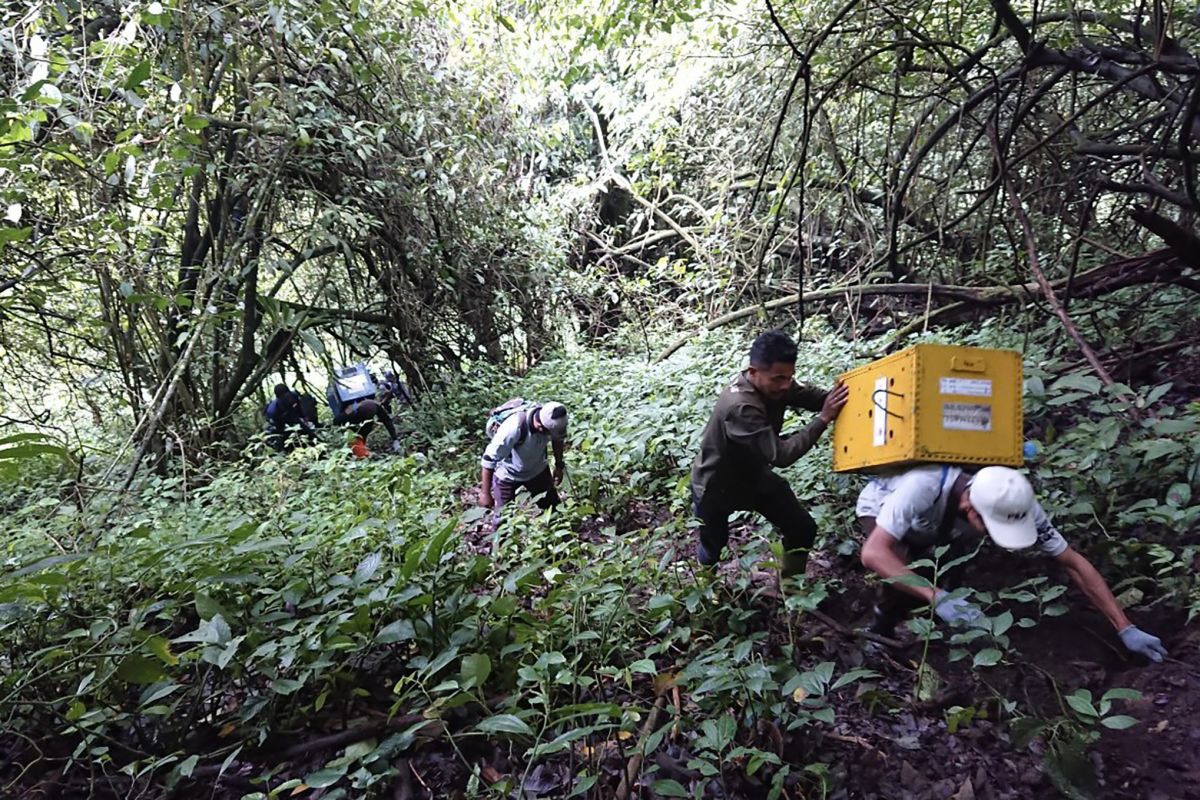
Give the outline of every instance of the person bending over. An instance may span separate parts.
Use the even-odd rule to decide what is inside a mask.
[[[931,581],[915,582],[903,578],[917,574],[907,564],[919,559],[933,558],[939,545],[952,546],[944,559],[951,560],[980,534],[986,533],[992,541],[1009,551],[1035,551],[1062,564],[1072,581],[1108,620],[1127,649],[1159,663],[1167,653],[1160,639],[1139,629],[1127,617],[1103,578],[1086,558],[1068,545],[1036,500],[1028,480],[1016,470],[998,466],[985,467],[972,476],[953,465],[927,465],[872,479],[859,495],[856,511],[866,539],[861,552],[861,564],[884,579],[897,579],[882,587],[871,630],[888,637],[916,606],[932,605],[939,618],[948,624],[969,624],[983,615],[980,609],[963,597],[955,597]]]
[[[567,430],[567,410],[561,403],[548,402],[540,405],[534,404],[511,413],[497,428],[481,458],[481,474],[479,504],[486,508],[495,508],[494,521],[499,522],[501,508],[513,499],[518,489],[523,487],[537,499],[538,506],[545,509],[558,504],[559,498],[556,486],[561,482],[564,471],[564,446]],[[547,444],[553,448],[556,468],[551,473],[547,455]]]

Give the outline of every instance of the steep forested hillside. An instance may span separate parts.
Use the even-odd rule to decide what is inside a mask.
[[[0,796],[24,797],[1175,798],[1198,796],[1200,560],[1200,224],[1200,14],[1177,4],[778,2],[590,0],[581,3],[253,0],[236,4],[73,0],[0,9],[0,505],[7,516],[0,569]],[[868,631],[879,586],[854,509],[869,476],[833,470],[828,437],[780,473],[819,531],[805,576],[779,581],[780,538],[759,514],[734,515],[729,548],[717,568],[699,565],[690,470],[718,393],[746,363],[754,336],[774,327],[797,340],[796,378],[826,390],[842,372],[920,342],[1018,350],[1022,355],[1022,470],[1055,526],[1112,590],[1118,610],[1167,649],[1161,664],[1130,651],[1068,564],[1019,557],[986,544],[963,559],[961,583],[982,616],[970,630],[950,627],[928,605],[893,636]],[[512,396],[563,403],[570,418],[559,506],[541,515],[522,493],[497,528],[479,493],[488,411]],[[336,369],[361,363],[378,381],[393,371],[412,396],[384,394],[399,435],[360,432],[324,402]],[[315,428],[293,449],[263,431],[279,382],[316,399]],[[928,562],[937,586],[959,552],[937,550]],[[812,413],[786,417],[784,435],[804,429]]]

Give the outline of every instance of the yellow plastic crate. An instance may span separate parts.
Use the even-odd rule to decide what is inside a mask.
[[[1015,351],[929,344],[919,344],[843,374],[842,378],[849,387],[849,400],[833,426],[834,471],[868,471],[920,462],[1018,466],[1022,464],[1022,355]]]

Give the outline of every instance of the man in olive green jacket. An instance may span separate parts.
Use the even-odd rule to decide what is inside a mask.
[[[784,479],[773,472],[772,467],[785,467],[795,462],[814,445],[845,405],[849,391],[840,383],[828,392],[794,382],[797,347],[788,335],[775,329],[759,335],[750,349],[750,363],[720,395],[702,436],[701,448],[692,467],[691,482],[694,510],[701,523],[697,556],[702,565],[716,565],[728,538],[728,517],[737,510],[756,510],[780,530],[785,554],[781,572],[785,577],[803,573],[816,532],[816,525]],[[785,407],[802,408],[819,414],[804,429],[781,439]]]

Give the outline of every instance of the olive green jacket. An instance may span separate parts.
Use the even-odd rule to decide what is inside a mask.
[[[819,416],[801,430],[784,438],[780,437],[785,407],[796,407],[819,413],[828,392],[812,387],[794,383],[786,397],[781,402],[773,402],[755,388],[743,371],[721,393],[703,433],[700,450],[692,466],[691,483],[697,501],[708,492],[716,492],[731,500],[742,500],[751,496],[773,477],[772,466],[785,467],[795,462],[815,444],[827,427]]]

